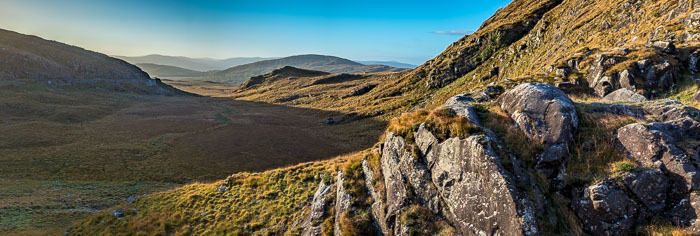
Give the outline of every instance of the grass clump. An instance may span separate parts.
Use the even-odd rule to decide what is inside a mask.
[[[400,222],[408,228],[408,235],[412,236],[429,235],[455,235],[456,231],[443,220],[435,216],[431,211],[424,207],[416,205],[413,205],[399,217]]]
[[[614,173],[626,173],[631,172],[637,169],[638,165],[634,162],[630,160],[625,159],[625,160],[615,162],[610,164],[611,172]]]
[[[542,144],[535,142],[531,142],[528,138],[514,123],[510,116],[495,103],[480,105],[476,107],[482,120],[483,125],[487,128],[495,132],[500,140],[504,143],[503,148],[503,154],[507,153],[515,155],[519,160],[523,161],[526,166],[533,166],[536,161],[536,155],[540,153],[544,150],[544,146]]]
[[[467,118],[459,116],[452,109],[445,107],[440,107],[430,111],[425,109],[421,109],[411,113],[406,113],[397,118],[393,118],[389,123],[388,131],[405,138],[407,142],[412,143],[414,139],[414,134],[420,125],[424,123],[426,128],[432,132],[439,140],[445,140],[452,137],[456,137],[465,138],[470,135],[482,131],[479,127],[470,122]]]
[[[584,184],[592,182],[597,178],[603,178],[620,171],[627,171],[631,169],[636,169],[636,164],[626,162],[623,154],[617,150],[615,146],[616,140],[616,130],[624,126],[639,121],[634,118],[627,116],[614,115],[601,113],[578,112],[580,119],[578,131],[574,138],[568,163],[566,172],[567,174],[566,181],[570,183],[580,183]],[[579,107],[579,110],[586,109],[585,107]]]
[[[678,227],[673,225],[672,223],[665,219],[660,217],[653,217],[648,224],[640,226],[635,230],[635,234],[639,235],[652,236],[690,236],[695,234],[684,230]]]

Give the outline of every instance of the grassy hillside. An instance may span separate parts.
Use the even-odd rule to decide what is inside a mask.
[[[367,148],[377,139],[384,123],[369,119],[341,125],[325,125],[327,117],[339,114],[321,110],[293,108],[260,103],[190,96],[155,97],[123,92],[88,91],[40,86],[28,87],[0,86],[0,162],[0,199],[0,234],[62,233],[68,224],[125,201],[130,197],[168,189],[195,181],[213,181],[241,171],[262,171],[309,161],[319,160]]]
[[[35,36],[26,35],[0,29],[0,61],[4,62],[0,70],[0,86],[10,85],[15,86],[22,86],[28,84],[41,84],[56,87],[68,87],[98,90],[125,91],[149,94],[161,94],[166,95],[185,94],[179,91],[150,78],[147,74],[137,67],[118,59],[77,47],[43,39]]]
[[[272,71],[286,66],[290,66],[305,69],[329,72],[334,73],[365,73],[391,71],[401,71],[402,69],[380,65],[365,65],[352,61],[338,57],[318,55],[300,55],[277,59],[261,61],[234,67],[215,73],[206,77],[205,80],[228,83],[236,85],[241,84],[251,77],[268,73]]]

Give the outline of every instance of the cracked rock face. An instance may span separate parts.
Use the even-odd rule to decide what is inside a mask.
[[[342,230],[340,226],[341,218],[345,211],[350,207],[351,203],[350,201],[351,197],[345,189],[344,184],[345,179],[342,171],[339,171],[336,178],[336,194],[335,213],[335,217],[334,236],[341,236]]]
[[[433,214],[445,219],[463,235],[536,235],[538,231],[532,202],[527,198],[527,194],[521,192],[515,188],[513,175],[501,165],[500,160],[494,149],[496,145],[494,138],[486,132],[463,139],[453,138],[440,142],[422,125],[415,136],[416,151],[411,151],[403,138],[389,134],[385,141],[381,160],[383,173],[385,178],[387,214],[384,223],[390,227],[390,233],[399,234],[405,230],[397,219],[409,202],[416,202],[432,211]]]
[[[328,200],[327,198],[328,194],[332,192],[332,185],[327,185],[322,179],[314,195],[311,205],[311,209],[308,217],[303,221],[302,226],[303,230],[302,235],[307,236],[317,236],[322,235],[322,226],[317,222],[322,220]]]
[[[568,145],[573,141],[573,133],[578,125],[578,118],[573,101],[564,93],[552,85],[540,83],[526,83],[515,87],[500,96],[498,100],[503,110],[508,113],[518,127],[530,140],[542,143],[548,146],[544,152],[538,156],[538,168],[544,173],[550,176],[555,175],[562,164],[568,151]]]

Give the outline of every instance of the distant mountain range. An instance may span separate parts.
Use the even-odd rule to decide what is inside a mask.
[[[264,58],[233,58],[224,60],[200,59],[154,55],[139,57],[120,57],[135,64],[152,76],[172,80],[203,80],[227,83],[238,85],[243,83],[254,76],[266,74],[274,70],[287,66],[333,73],[354,73],[393,72],[405,70],[416,66],[392,61],[365,61],[361,63],[339,57],[312,54],[292,56],[283,58],[262,60]],[[222,70],[198,70],[189,68],[218,68],[227,63],[232,65],[246,60],[260,60],[248,63],[229,67]],[[206,63],[216,63],[206,65]]]
[[[198,78],[203,77],[210,73],[216,72],[217,71],[205,72],[187,69],[175,66],[163,65],[148,63],[140,63],[135,65],[148,73],[150,75],[156,77],[169,79],[174,78],[180,78],[177,80],[182,80],[185,78],[195,78],[196,81]]]
[[[394,61],[355,61],[366,65],[384,65],[399,68],[403,68],[412,69],[418,66],[416,65],[414,65],[400,62]]]
[[[276,69],[282,68],[286,66],[290,66],[303,69],[321,71],[333,73],[351,73],[355,74],[362,73],[385,72],[396,72],[405,70],[406,69],[382,65],[366,65],[353,61],[339,57],[320,55],[311,55],[301,55],[288,57],[277,59],[261,61],[234,67],[221,71],[213,73],[205,77],[205,80],[235,84],[242,84],[253,76],[262,75],[271,72]]]
[[[113,57],[119,58],[133,64],[141,64],[145,63],[178,67],[185,69],[203,72],[215,70],[222,70],[236,66],[275,58],[247,57],[239,57],[224,59],[198,58],[193,58],[173,56],[155,55],[140,56],[138,57],[116,56]]]

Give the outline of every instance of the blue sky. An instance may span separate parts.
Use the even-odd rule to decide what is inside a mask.
[[[136,56],[154,54],[196,57],[224,58],[233,57],[279,57],[309,53],[331,55],[357,60],[392,60],[415,64],[420,64],[437,55],[466,32],[473,31],[499,8],[506,5],[511,1],[501,0],[479,1],[355,1],[345,2],[329,0],[323,1],[225,1],[203,0],[198,1],[128,0],[115,1],[97,0],[0,0],[0,28],[36,35],[112,55]]]

